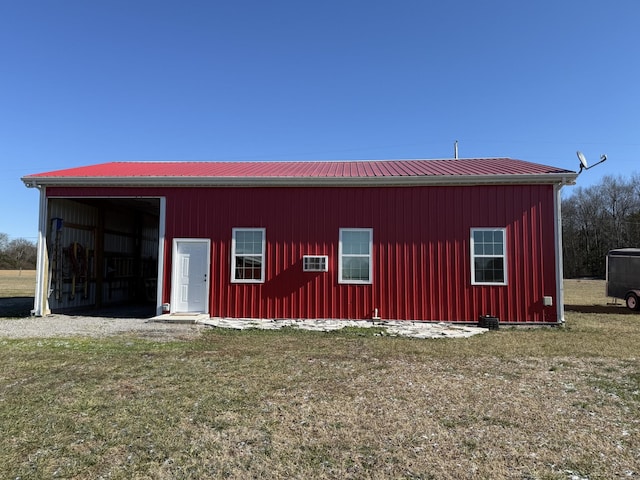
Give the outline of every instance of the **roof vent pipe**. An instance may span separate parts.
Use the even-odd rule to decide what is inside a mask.
[[[458,159],[458,142],[457,139],[454,143],[454,159]]]

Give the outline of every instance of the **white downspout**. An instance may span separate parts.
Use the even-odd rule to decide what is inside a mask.
[[[564,184],[554,184],[555,228],[555,245],[556,253],[555,257],[556,261],[556,303],[558,323],[565,324],[564,309],[563,261],[562,236],[561,198],[561,189]]]

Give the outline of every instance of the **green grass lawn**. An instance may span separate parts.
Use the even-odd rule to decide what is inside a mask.
[[[570,313],[567,328],[519,329],[504,328],[468,339],[426,340],[375,336],[357,329],[332,333],[210,330],[194,342],[152,342],[125,336],[100,339],[0,340],[0,478],[162,479],[189,478],[407,478],[462,479],[469,478],[558,479],[576,478],[603,479],[640,477],[640,316]]]

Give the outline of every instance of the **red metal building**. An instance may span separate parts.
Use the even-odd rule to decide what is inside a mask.
[[[249,318],[360,319],[396,319],[476,323],[486,313],[512,323],[563,323],[560,197],[561,186],[575,183],[576,172],[517,160],[490,159],[305,162],[127,162],[102,164],[25,176],[24,184],[41,191],[37,285],[34,315],[80,308],[96,308],[135,301],[151,304],[155,315],[165,311],[176,314],[200,312],[215,317]]]

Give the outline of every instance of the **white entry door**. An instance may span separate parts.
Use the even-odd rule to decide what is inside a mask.
[[[172,290],[171,313],[208,313],[209,283],[208,279],[210,258],[210,241],[206,239],[174,239],[173,249]]]

